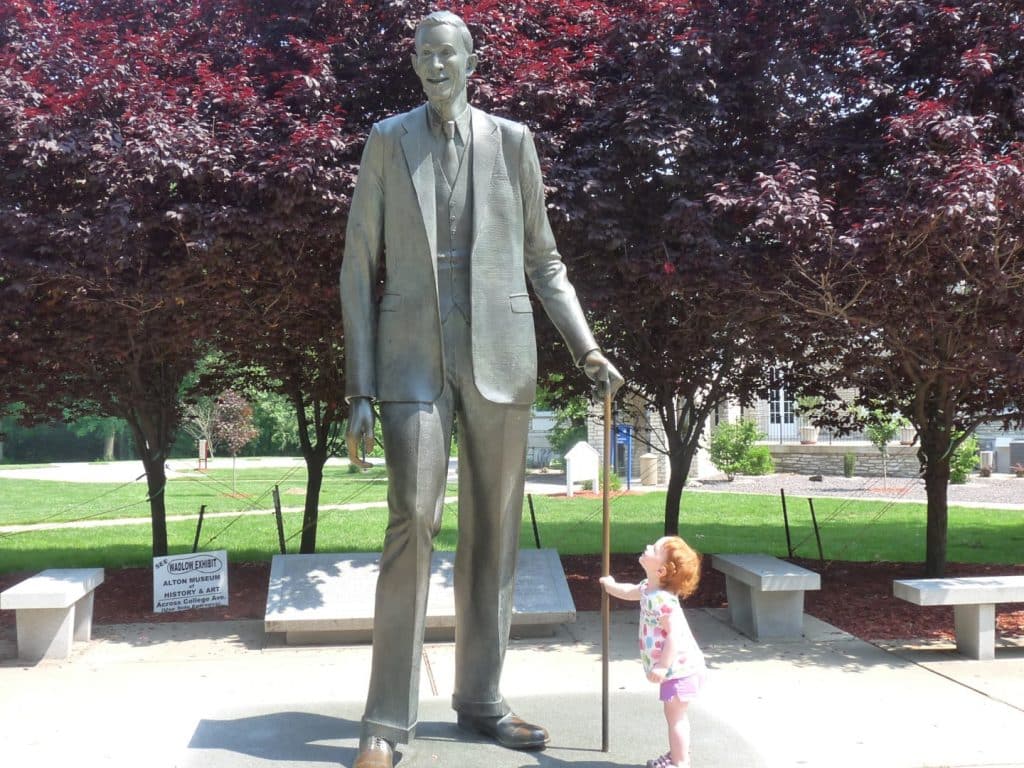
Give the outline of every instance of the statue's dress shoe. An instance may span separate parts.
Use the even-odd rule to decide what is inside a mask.
[[[493,739],[501,746],[512,749],[541,749],[547,744],[549,737],[547,730],[540,726],[528,723],[511,712],[503,716],[478,716],[459,713],[457,722],[461,729],[473,731]]]
[[[354,764],[352,768],[393,768],[393,748],[390,742],[380,737],[374,736],[360,739],[360,749]]]

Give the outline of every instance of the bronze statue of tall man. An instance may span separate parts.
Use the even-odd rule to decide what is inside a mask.
[[[602,387],[619,388],[623,378],[597,347],[559,254],[546,215],[542,177],[532,136],[526,127],[468,106],[467,81],[478,63],[465,22],[450,12],[435,12],[417,26],[412,63],[429,103],[374,124],[365,146],[350,211],[341,276],[350,442],[373,434],[373,401],[379,407],[389,482],[389,517],[376,592],[371,679],[355,768],[392,768],[394,745],[412,739],[417,721],[419,675],[433,540],[440,526],[453,422],[459,425],[459,525],[455,566],[456,656],[453,704],[459,727],[491,738],[510,749],[540,749],[548,742],[548,732],[515,716],[498,687],[509,634],[522,507],[528,424],[536,387],[536,343],[527,280],[579,366]],[[380,266],[386,274],[382,295],[376,290]]]

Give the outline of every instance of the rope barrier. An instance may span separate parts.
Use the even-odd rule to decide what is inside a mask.
[[[866,525],[872,525],[876,523],[890,510],[895,507],[899,500],[911,490],[913,483],[909,483],[899,489],[895,489],[897,498],[888,500],[871,518]],[[870,499],[858,498],[845,498],[827,517],[820,521],[818,527],[833,522],[851,505]],[[815,531],[813,530],[793,546],[792,551],[795,552],[815,535]],[[829,562],[842,559],[841,556],[852,546],[852,542],[847,542],[839,551],[837,556],[830,558]],[[877,478],[864,490],[871,491],[881,481],[889,482],[892,478]],[[915,480],[922,479],[920,475]]]

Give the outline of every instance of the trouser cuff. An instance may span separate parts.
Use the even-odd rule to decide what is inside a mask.
[[[506,701],[502,698],[495,701],[479,702],[464,700],[453,695],[452,700],[452,707],[457,713],[466,715],[488,717],[501,717],[507,714],[511,711]]]
[[[415,737],[416,722],[408,728],[403,728],[383,723],[377,722],[364,718],[361,725],[361,738],[377,736],[385,739],[393,744],[407,744]]]

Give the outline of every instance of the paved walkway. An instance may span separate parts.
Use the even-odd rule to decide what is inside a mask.
[[[368,646],[290,647],[263,633],[262,621],[96,626],[93,642],[77,645],[71,660],[26,666],[13,659],[13,642],[0,640],[0,714],[5,765],[170,766],[177,768],[232,768],[352,766],[371,653]],[[803,641],[755,643],[729,629],[722,610],[694,610],[688,616],[712,666],[709,686],[693,708],[693,768],[843,767],[1024,766],[1020,737],[1024,724],[1024,646],[1000,646],[993,662],[962,660],[948,646],[879,648],[808,617]],[[486,766],[495,768],[640,766],[665,749],[661,710],[653,687],[644,680],[635,652],[636,613],[617,610],[612,619],[609,752],[601,752],[600,616],[586,612],[551,639],[512,641],[502,686],[519,714],[547,725],[553,738],[547,751],[536,753],[511,752],[460,733],[449,708],[454,650],[450,643],[429,644],[424,651],[419,737],[402,751],[401,768]]]

